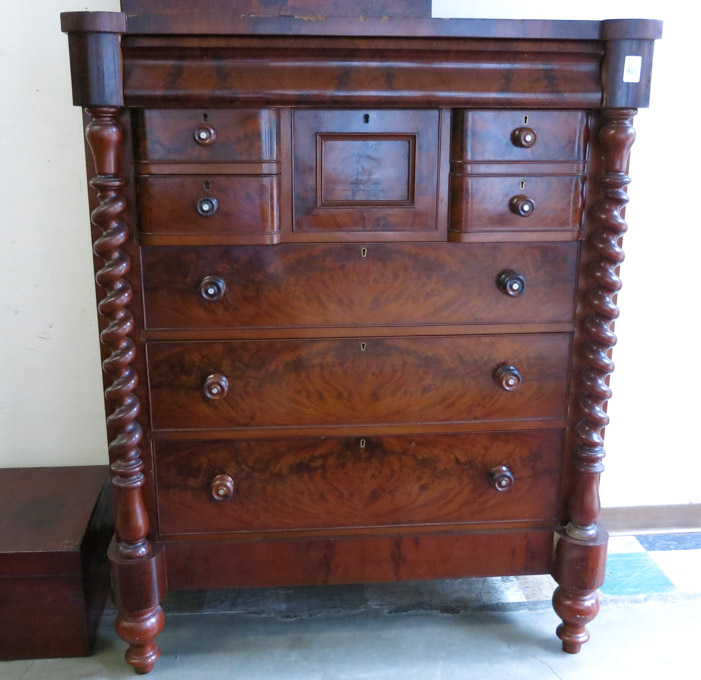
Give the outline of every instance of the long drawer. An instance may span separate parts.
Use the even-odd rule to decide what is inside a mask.
[[[557,516],[562,454],[562,430],[543,430],[526,432],[376,437],[372,438],[303,438],[225,441],[165,442],[156,445],[158,499],[161,534],[261,532],[287,530],[520,521],[553,522]]]
[[[220,247],[148,247],[142,248],[146,324],[147,328],[232,328],[406,325],[477,323],[523,323],[568,322],[573,318],[577,243],[522,244],[397,244],[345,244]]]
[[[570,335],[566,334],[513,335],[485,336],[387,337],[360,339],[271,340],[215,342],[150,342],[148,348],[152,425],[154,429],[233,428],[291,426],[330,426],[342,424],[440,423],[526,419],[560,419],[564,417]]]

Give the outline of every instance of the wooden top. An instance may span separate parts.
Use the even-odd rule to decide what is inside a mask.
[[[108,477],[108,466],[85,466],[80,467],[31,468],[0,469],[0,575],[23,573],[48,573],[46,554],[78,553],[100,493]],[[64,568],[70,562],[58,559],[56,565],[58,569]]]
[[[135,35],[160,34],[203,35],[267,35],[401,37],[537,39],[572,40],[655,40],[662,36],[662,21],[646,19],[616,19],[603,21],[474,19],[434,19],[420,11],[421,2],[411,1],[405,9],[395,0],[372,3],[366,0],[353,5],[353,13],[344,9],[348,4],[339,4],[330,0],[315,3],[312,11],[304,10],[310,0],[281,0],[279,14],[272,13],[272,4],[264,13],[259,10],[265,5],[259,0],[245,0],[234,3],[229,0],[202,0],[196,3],[181,0],[166,3],[161,0],[122,0],[123,13],[101,12],[72,12],[62,14],[62,31],[67,32],[122,32]],[[393,10],[391,14],[381,14],[381,10]]]

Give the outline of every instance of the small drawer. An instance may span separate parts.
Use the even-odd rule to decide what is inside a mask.
[[[585,161],[587,156],[587,114],[579,111],[560,111],[458,110],[453,112],[451,160],[458,162],[548,162],[557,161],[580,162]]]
[[[146,109],[136,113],[136,155],[138,161],[223,162],[256,162],[275,161],[279,159],[279,115],[276,109],[249,110],[245,109],[178,110],[174,109],[162,110]]]
[[[497,244],[428,243],[420,244],[334,244],[222,247],[146,247],[142,249],[146,324],[148,328],[222,329],[227,328],[292,328],[330,326],[343,327],[483,323],[524,323],[571,322],[573,315],[577,244],[571,243]]]
[[[488,177],[471,175],[450,175],[450,232],[492,231],[536,231],[575,230],[581,227],[585,195],[585,178],[581,176],[557,176],[553,177],[519,176]]]
[[[557,519],[563,439],[561,430],[538,430],[526,432],[372,437],[271,439],[193,442],[163,442],[156,444],[159,526],[161,535],[216,533],[244,533],[394,526],[495,523],[518,520],[551,525]]]
[[[137,178],[140,214],[140,227],[142,232],[156,234],[189,234],[198,235],[235,233],[240,234],[257,234],[277,232],[279,228],[279,175],[255,176],[237,175],[189,176],[151,176]]]
[[[375,424],[444,423],[530,419],[564,419],[570,335],[553,333],[526,335],[399,337],[370,337],[366,339],[317,339],[208,342],[152,342],[147,345],[153,429],[308,427]]]
[[[437,204],[439,112],[428,110],[363,110],[343,111],[295,110],[293,139],[294,199],[294,231],[310,233],[385,232],[437,232],[436,215]]]

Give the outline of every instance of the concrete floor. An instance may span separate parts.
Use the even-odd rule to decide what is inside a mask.
[[[150,678],[200,680],[239,678],[250,680],[403,680],[500,679],[619,680],[629,678],[698,678],[697,649],[701,618],[701,596],[678,593],[666,594],[646,601],[606,597],[598,618],[590,625],[592,639],[576,657],[562,653],[553,631],[559,621],[547,603],[515,603],[483,608],[419,606],[428,584],[373,586],[375,607],[355,606],[353,587],[252,591],[247,601],[222,612],[221,598],[192,593],[166,602],[167,624],[159,639],[163,654]],[[114,615],[108,610],[101,624],[95,655],[82,659],[19,661],[0,664],[0,680],[108,680],[133,677],[123,660],[124,646],[113,631]],[[320,606],[303,609],[287,606],[276,612],[255,607],[256,597],[274,601],[291,593],[306,603],[313,592],[323,599]],[[418,607],[394,606],[408,600]]]

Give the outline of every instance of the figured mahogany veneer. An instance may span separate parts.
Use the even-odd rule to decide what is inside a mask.
[[[180,329],[277,328],[336,326],[362,327],[396,325],[572,322],[574,309],[575,267],[578,249],[576,243],[496,244],[340,244],[237,247],[146,247],[143,251],[146,328]],[[509,269],[524,278],[523,294],[514,299],[499,287],[498,276]],[[201,286],[208,277],[219,278],[226,287],[216,301],[202,295]]]
[[[151,671],[160,651],[155,639],[164,622],[159,603],[167,588],[240,587],[548,573],[559,582],[553,605],[563,622],[557,631],[566,652],[578,652],[599,606],[596,591],[603,581],[607,534],[597,523],[615,317],[633,115],[649,98],[652,52],[661,24],[650,20],[566,21],[431,20],[426,0],[368,2],[123,0],[124,13],[68,13],[61,18],[70,46],[74,102],[85,108],[100,285],[110,448],[116,503],[116,538],[110,550],[118,632],[129,644],[126,660],[140,673]]]

